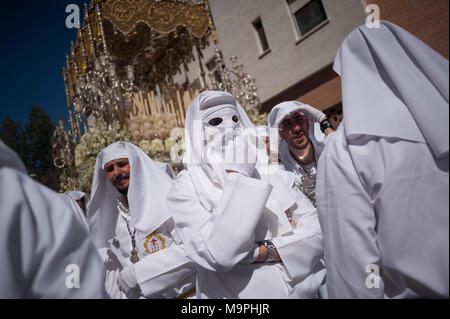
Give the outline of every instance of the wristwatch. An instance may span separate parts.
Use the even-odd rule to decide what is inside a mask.
[[[276,254],[276,249],[272,242],[267,240],[263,240],[265,241],[258,242],[258,244],[263,245],[268,249],[268,254],[266,259],[264,262],[266,263],[275,262]]]
[[[327,117],[326,119],[321,122],[320,123],[320,129],[324,134],[325,130],[329,128],[334,129],[333,125],[331,123]]]

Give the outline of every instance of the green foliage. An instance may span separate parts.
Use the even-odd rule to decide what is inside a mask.
[[[26,137],[25,132],[19,123],[17,123],[8,116],[1,122],[0,128],[0,139],[13,150],[17,153],[24,163],[27,162],[27,157],[28,151],[27,153]]]
[[[54,167],[53,163],[51,142],[53,133],[55,128],[51,121],[50,117],[39,105],[34,105],[30,111],[29,122],[23,130],[20,124],[7,117],[2,121],[0,129],[0,138],[18,154],[24,163],[30,176],[41,183],[57,191],[60,171]]]
[[[28,145],[28,161],[26,164],[29,174],[38,181],[51,188],[56,190],[58,187],[59,172],[55,167],[53,163],[52,150],[52,137],[55,127],[51,122],[50,116],[42,108],[35,104],[30,111],[29,123],[25,128]]]

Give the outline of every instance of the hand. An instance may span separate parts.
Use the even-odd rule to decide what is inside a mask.
[[[319,123],[326,119],[326,115],[321,111],[309,105],[305,104],[304,104],[299,107],[298,111],[304,114],[306,118],[313,121],[313,122],[317,122]]]
[[[233,150],[229,150],[230,154],[235,154],[236,158],[234,162],[230,163],[229,162],[225,163],[225,171],[229,173],[240,173],[245,176],[249,177],[252,175],[256,165],[257,159],[257,151],[255,143],[255,137],[247,134],[247,141],[245,141],[243,135],[239,135],[234,137],[233,141],[226,146]]]
[[[127,295],[131,294],[130,293],[138,284],[134,270],[133,265],[130,265],[123,269],[120,273],[117,280],[119,287],[119,289],[125,293]]]
[[[268,256],[268,249],[265,245],[261,244],[260,246],[259,244],[259,254],[254,263],[264,263],[266,260]],[[281,262],[281,258],[277,250],[275,248],[275,262]]]

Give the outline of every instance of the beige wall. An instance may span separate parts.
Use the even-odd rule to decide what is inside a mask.
[[[209,0],[219,42],[217,47],[221,49],[226,59],[226,66],[231,67],[230,57],[234,55],[238,57],[238,61],[245,66],[244,70],[256,79],[259,95],[262,102],[267,100],[331,63],[344,38],[356,27],[364,23],[365,19],[364,7],[361,0],[322,0],[329,21],[319,29],[306,38],[299,42],[295,25],[285,0]],[[252,23],[257,17],[261,17],[271,51],[260,59],[260,51]],[[199,76],[198,62],[193,62],[190,66],[189,81]],[[213,56],[213,45],[204,51],[205,62]],[[184,76],[180,75],[179,79],[183,82]]]
[[[374,3],[380,6],[382,19],[396,23],[424,41],[436,50],[448,58],[448,10],[449,0],[322,0],[329,22],[302,41],[298,41],[297,32],[285,0],[209,0],[219,40],[217,47],[221,49],[226,59],[227,66],[232,67],[229,58],[233,55],[237,56],[247,72],[257,80],[258,93],[266,111],[282,100],[296,99],[323,109],[333,106],[341,101],[340,79],[331,70],[331,64],[344,38],[355,28],[365,22],[366,16],[364,11],[366,4]],[[257,17],[261,18],[267,37],[270,48],[270,52],[261,58],[252,23]],[[198,61],[190,64],[189,80],[199,77]],[[204,51],[204,63],[213,56],[214,44]],[[314,85],[308,85],[311,75],[314,79]],[[184,81],[184,75],[179,75],[180,83]]]

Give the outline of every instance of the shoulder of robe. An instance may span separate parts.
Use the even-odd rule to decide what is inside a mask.
[[[177,211],[186,207],[185,205],[192,206],[198,203],[197,192],[196,194],[194,186],[192,183],[191,177],[187,171],[183,171],[178,174],[178,178],[174,181],[167,197],[167,205],[171,214]]]
[[[171,188],[167,197],[169,205],[172,202],[178,202],[181,200],[186,199],[192,197],[191,194],[195,194],[195,190],[189,173],[185,169],[178,174],[177,179],[173,181]]]
[[[290,171],[279,170],[274,173],[275,174],[277,174],[284,183],[289,190],[293,188],[294,188],[295,179],[295,175],[294,173]]]
[[[28,177],[24,174],[16,170],[9,167],[0,167],[0,203],[3,211],[5,204],[8,207],[17,207],[18,203],[21,207],[28,206],[26,200],[25,193],[26,187],[27,189],[26,180]]]
[[[174,181],[172,185],[172,188],[177,187],[182,187],[191,186],[189,187],[193,188],[191,177],[188,171],[186,170],[184,170],[180,172],[177,177]]]

